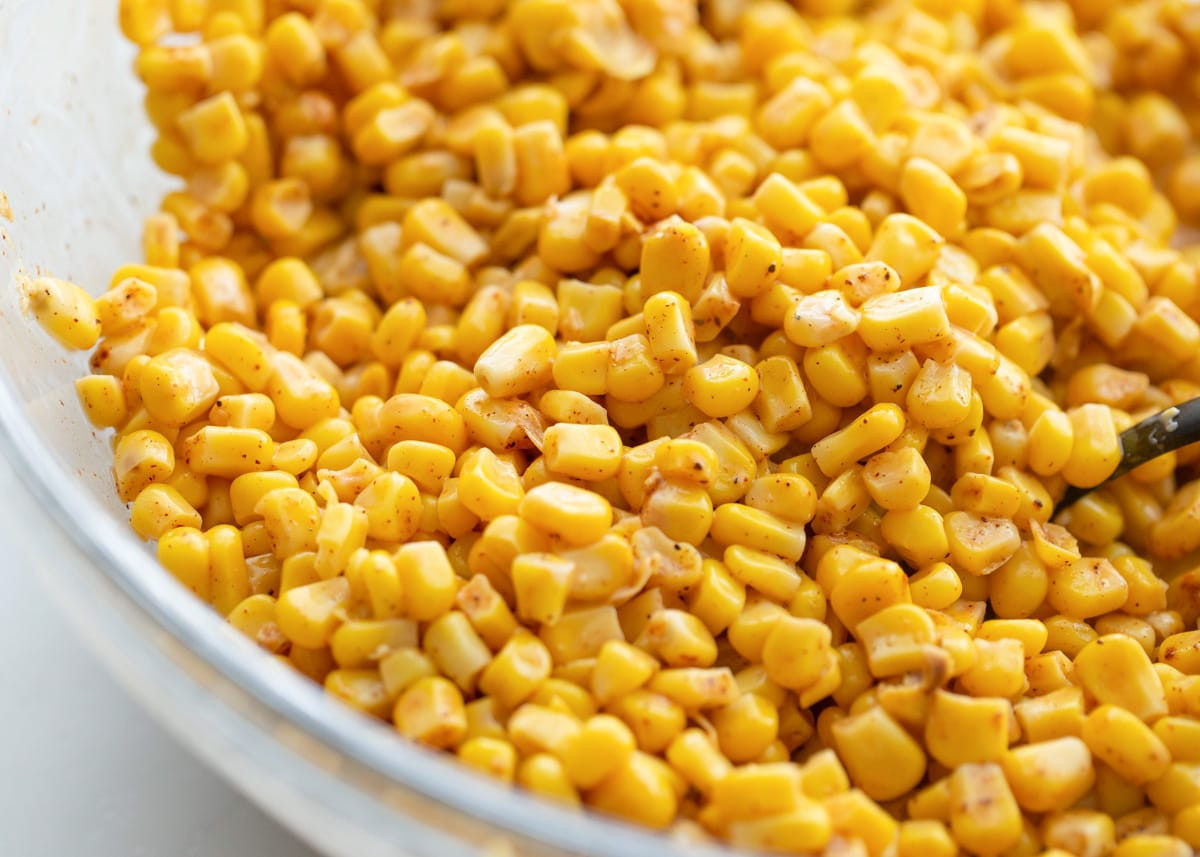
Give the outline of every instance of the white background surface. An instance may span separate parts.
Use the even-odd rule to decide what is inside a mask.
[[[22,568],[9,566],[0,573],[0,770],[0,856],[11,857],[317,857],[312,852],[203,767],[146,717],[85,649],[40,587]],[[0,490],[0,515],[7,499]]]

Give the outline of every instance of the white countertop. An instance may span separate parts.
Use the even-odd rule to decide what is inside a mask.
[[[17,566],[1,572],[0,619],[0,856],[18,857],[313,857],[317,856],[195,760],[143,714],[82,645],[38,584]],[[0,515],[6,499],[0,492]]]

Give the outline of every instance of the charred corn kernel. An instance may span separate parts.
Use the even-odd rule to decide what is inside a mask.
[[[406,737],[432,747],[443,748],[455,747],[465,737],[467,726],[461,692],[449,681],[436,675],[419,679],[403,692],[397,701],[393,713],[393,720],[400,733]]]
[[[839,755],[845,765],[851,781],[871,798],[878,801],[889,800],[904,794],[913,788],[924,776],[926,765],[925,757],[918,744],[881,708],[875,707],[861,713],[843,718],[833,724],[833,735]],[[890,760],[887,766],[878,766],[877,761],[883,758]]]

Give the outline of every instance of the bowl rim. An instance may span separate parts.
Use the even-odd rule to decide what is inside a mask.
[[[177,582],[152,556],[127,526],[121,526],[87,490],[61,490],[75,480],[35,431],[7,372],[0,371],[0,449],[18,478],[63,536],[150,622],[227,681],[244,697],[242,701],[259,707],[391,784],[536,844],[585,857],[632,857],[636,855],[685,855],[703,857],[742,853],[716,843],[689,840],[595,813],[562,807],[467,769],[448,753],[434,751],[401,738],[396,732],[328,697],[317,684],[278,664],[271,655],[233,631],[217,613]],[[386,806],[358,784],[339,781],[395,816],[404,816],[404,811]]]

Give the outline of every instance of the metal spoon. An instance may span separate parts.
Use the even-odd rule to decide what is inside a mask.
[[[1150,416],[1121,433],[1119,437],[1122,454],[1120,463],[1116,469],[1104,482],[1089,488],[1070,487],[1056,506],[1060,509],[1065,508],[1097,488],[1160,456],[1200,441],[1200,398],[1187,401]]]

